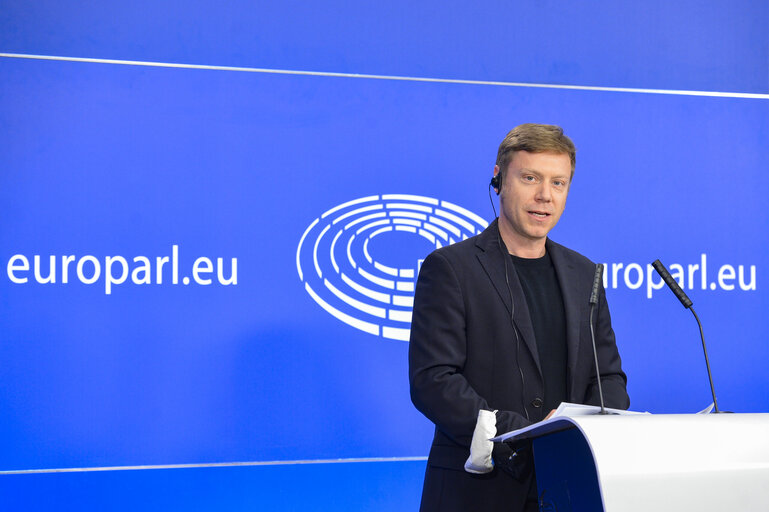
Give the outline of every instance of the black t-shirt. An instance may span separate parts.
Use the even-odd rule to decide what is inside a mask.
[[[560,287],[550,255],[546,253],[544,257],[531,259],[511,256],[525,295],[535,335],[540,364],[543,375],[545,392],[543,410],[545,415],[567,399],[566,380],[567,356],[565,311]]]

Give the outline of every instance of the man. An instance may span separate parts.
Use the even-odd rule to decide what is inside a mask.
[[[563,213],[575,166],[575,146],[558,126],[525,124],[514,128],[500,144],[492,184],[500,197],[500,216],[480,235],[433,252],[423,261],[416,289],[409,354],[409,371],[412,402],[436,427],[425,476],[421,511],[536,510],[536,488],[530,450],[525,446],[514,454],[503,444],[493,445],[494,470],[485,474],[472,474],[463,470],[480,410],[496,411],[496,430],[501,434],[542,420],[561,402],[599,404],[589,323],[589,299],[595,267],[589,259],[546,238]],[[595,312],[595,335],[606,407],[628,408],[629,400],[603,288]]]

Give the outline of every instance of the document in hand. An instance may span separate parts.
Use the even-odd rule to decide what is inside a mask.
[[[556,410],[554,414],[548,419],[517,430],[512,431],[490,439],[492,442],[501,442],[513,439],[523,440],[529,436],[525,435],[536,428],[538,435],[554,432],[570,428],[574,425],[566,418],[581,416],[598,415],[602,409],[598,406],[594,406],[562,402]],[[651,414],[647,412],[638,412],[607,408],[605,410],[612,415],[628,415]]]

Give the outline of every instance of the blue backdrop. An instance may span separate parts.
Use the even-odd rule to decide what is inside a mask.
[[[697,411],[711,402],[696,324],[646,265],[659,257],[683,283],[704,323],[720,407],[738,412],[769,412],[769,347],[763,314],[769,306],[763,279],[767,267],[769,108],[769,6],[764,2],[684,3],[648,2],[634,6],[601,1],[587,4],[489,2],[472,8],[460,3],[227,3],[135,2],[130,5],[4,1],[0,3],[0,350],[0,470],[426,456],[433,428],[409,403],[405,341],[355,328],[351,319],[408,329],[409,297],[420,259],[436,246],[470,235],[493,218],[487,191],[498,144],[509,129],[522,122],[559,123],[578,145],[577,168],[564,217],[551,237],[607,265],[606,285],[633,409],[657,413]],[[326,501],[327,509],[413,507],[421,486],[420,468],[411,463],[396,479],[397,499],[342,505]],[[32,475],[0,474],[0,488],[47,485]],[[350,481],[333,477],[323,485],[347,493]],[[249,496],[266,499],[272,488],[255,486]],[[590,86],[595,89],[526,86],[519,83]],[[286,509],[298,499],[289,493],[274,499]],[[385,218],[385,224],[364,229],[345,247],[354,231]],[[124,60],[129,62],[77,62],[71,58]],[[316,262],[312,249],[337,258]],[[343,229],[357,217],[384,214]],[[371,470],[369,482],[390,476]]]

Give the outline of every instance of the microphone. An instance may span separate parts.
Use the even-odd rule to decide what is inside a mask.
[[[682,304],[687,309],[692,307],[692,302],[678,284],[672,277],[663,264],[657,259],[652,264],[653,268],[655,269]]]
[[[603,264],[597,264],[595,270],[589,302],[591,304],[589,320],[592,344],[594,355],[595,367],[600,401],[601,409],[600,414],[604,415],[609,414],[606,410],[604,404],[604,398],[602,390],[601,378],[598,361],[597,350],[595,340],[593,320],[593,312],[598,300],[599,288],[602,281],[602,276],[604,268]]]
[[[652,264],[653,268],[655,269],[682,304],[686,308],[690,310],[694,316],[698,324],[700,332],[703,349],[712,395],[715,413],[720,413],[718,406],[712,378],[702,325],[695,311],[692,306],[692,302],[678,284],[672,277],[663,264],[657,259]]]
[[[589,302],[592,305],[596,305],[598,301],[599,288],[602,278],[604,268],[604,264],[597,264],[596,267],[593,282],[592,289]]]

